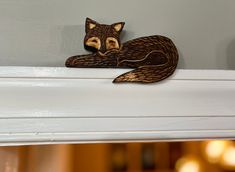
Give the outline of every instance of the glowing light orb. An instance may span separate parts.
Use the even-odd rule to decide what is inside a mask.
[[[212,163],[216,163],[220,161],[221,157],[226,149],[230,144],[230,142],[229,141],[225,141],[220,140],[216,141],[210,141],[206,144],[205,151],[208,161]]]
[[[222,157],[221,163],[225,166],[230,167],[230,168],[235,169],[235,146],[231,146],[227,148],[224,153]]]
[[[181,158],[183,159],[178,160],[176,164],[176,168],[178,172],[198,172],[202,171],[200,169],[200,163],[197,161],[193,159],[187,158],[189,159],[185,158]]]

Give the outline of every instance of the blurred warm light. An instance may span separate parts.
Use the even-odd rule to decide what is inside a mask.
[[[227,148],[224,153],[221,160],[222,165],[226,167],[235,169],[235,146],[231,146]]]
[[[187,158],[181,158],[181,159],[177,161],[176,166],[177,171],[180,172],[198,172],[202,171],[200,169],[200,165],[199,161],[195,160],[197,159]]]
[[[232,144],[231,143],[230,141],[226,141],[218,140],[216,141],[210,141],[206,143],[205,149],[205,153],[208,160],[208,161],[212,163],[216,163],[220,161],[221,157],[225,151],[228,146]]]

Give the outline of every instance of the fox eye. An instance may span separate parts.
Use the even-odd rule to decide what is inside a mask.
[[[92,47],[98,50],[99,50],[101,46],[101,42],[99,38],[97,37],[92,37],[88,39],[85,44],[87,46]]]
[[[95,39],[91,41],[94,43],[96,43],[99,42]]]
[[[107,50],[114,49],[119,49],[119,44],[117,39],[113,37],[108,37],[106,40],[106,48]]]
[[[110,40],[109,39],[109,43],[114,44],[115,42],[116,41]]]

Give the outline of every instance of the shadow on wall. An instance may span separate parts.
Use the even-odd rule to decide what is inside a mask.
[[[134,32],[132,31],[127,30],[123,30],[120,36],[121,43],[123,43],[132,39],[133,39],[137,38]]]
[[[69,26],[64,26],[62,30],[61,37],[61,48],[60,50],[63,54],[74,55],[82,54],[86,52],[84,49],[83,41],[85,34],[85,32],[84,25],[71,25]]]
[[[179,60],[177,68],[180,69],[185,69],[186,68],[185,65],[185,61],[183,57],[183,55],[179,49],[178,50],[179,56]]]
[[[228,69],[235,69],[235,38],[234,40],[230,42],[228,48],[227,49],[227,53],[226,51],[227,55],[227,59]]]

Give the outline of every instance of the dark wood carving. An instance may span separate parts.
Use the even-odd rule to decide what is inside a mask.
[[[142,37],[128,41],[122,44],[120,41],[120,34],[124,26],[124,22],[115,23],[111,25],[100,24],[93,20],[86,18],[86,35],[84,39],[84,47],[92,52],[91,54],[83,55],[78,55],[70,57],[66,61],[66,67],[85,68],[134,68],[134,70],[123,74],[119,76],[113,80],[114,83],[127,82],[154,83],[165,79],[173,74],[177,66],[178,60],[178,52],[176,47],[172,41],[168,38],[163,36],[158,35],[145,37]]]

